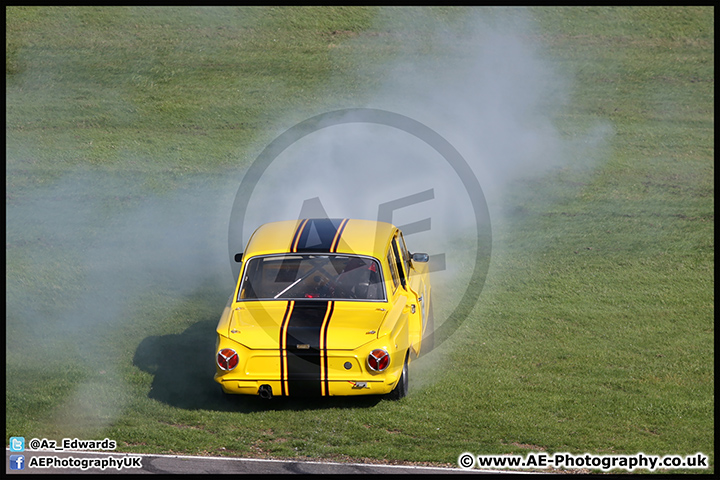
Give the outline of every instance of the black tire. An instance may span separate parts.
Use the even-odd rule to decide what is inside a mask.
[[[408,355],[406,354],[405,360],[400,379],[393,390],[385,396],[387,399],[396,401],[407,396],[408,391],[409,387],[408,364]]]

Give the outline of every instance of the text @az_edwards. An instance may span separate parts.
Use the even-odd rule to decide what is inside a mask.
[[[43,438],[42,439],[34,438],[27,443],[27,450],[52,450],[56,451],[75,450],[102,451],[115,450],[117,446],[117,441],[106,438],[102,440],[83,440],[76,438],[64,438],[60,443],[54,440]]]

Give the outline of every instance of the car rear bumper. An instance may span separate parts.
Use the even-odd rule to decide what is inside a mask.
[[[328,381],[328,392],[323,392],[319,395],[313,395],[307,388],[300,391],[285,391],[285,396],[296,396],[300,397],[315,396],[345,396],[368,395],[379,395],[386,394],[392,391],[397,381],[390,384],[377,379],[369,381]],[[266,385],[270,387],[272,396],[282,396],[283,393],[282,384],[279,380],[239,380],[225,379],[219,381],[223,391],[229,394],[259,395],[261,386]]]
[[[278,351],[252,351],[233,371],[225,372],[218,370],[214,378],[221,386],[224,393],[235,394],[260,395],[262,385],[269,386],[273,396],[334,396],[379,395],[391,392],[395,387],[402,372],[404,356],[396,355],[397,359],[384,372],[374,372],[369,369],[362,358],[352,352],[331,350],[320,356],[318,366],[316,361],[318,357],[309,357],[305,360],[296,358],[289,362],[287,356],[283,358]]]

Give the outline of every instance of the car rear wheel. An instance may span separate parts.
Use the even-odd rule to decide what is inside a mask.
[[[399,400],[407,396],[409,384],[408,371],[408,356],[406,353],[406,356],[402,371],[401,376],[399,380],[395,387],[386,397],[391,400]]]

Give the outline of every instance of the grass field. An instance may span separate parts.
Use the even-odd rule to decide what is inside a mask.
[[[445,464],[456,465],[458,454],[523,454],[534,451],[606,454],[708,454],[714,472],[714,10],[709,7],[562,8],[513,9],[303,7],[205,8],[6,7],[6,437],[117,439],[119,451]],[[212,379],[215,326],[233,286],[227,259],[227,229],[233,198],[244,172],[268,142],[299,121],[330,110],[369,106],[387,109],[425,121],[472,159],[480,138],[495,147],[487,177],[477,174],[488,196],[493,222],[493,253],[481,299],[453,337],[411,367],[411,394],[399,403],[374,399],[328,399],[322,402],[223,398]],[[456,285],[437,285],[439,315],[448,314]],[[474,248],[472,239],[460,237],[443,247],[455,253]]]

